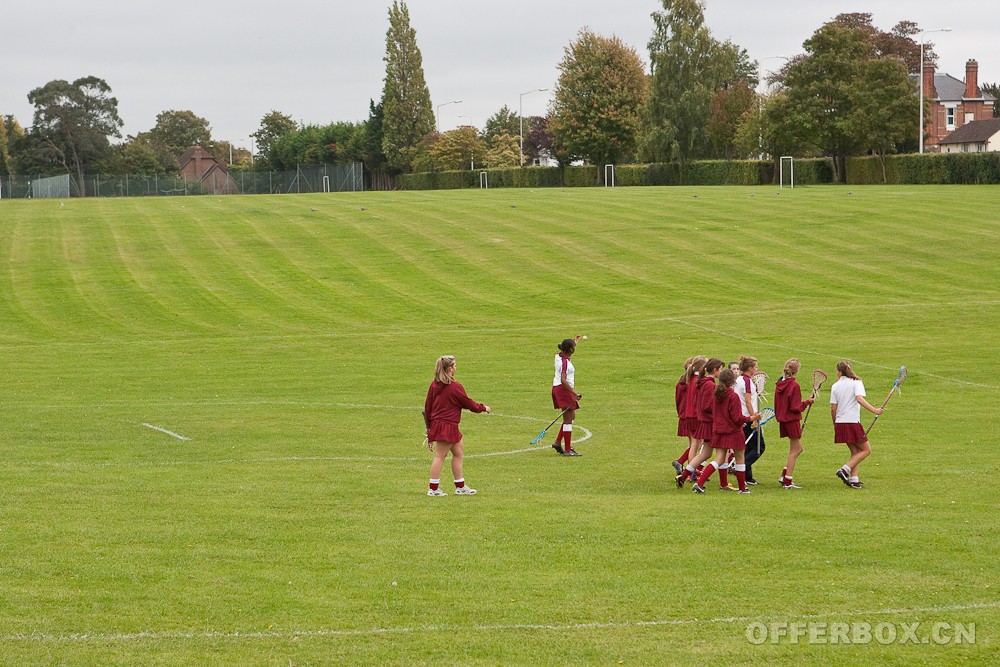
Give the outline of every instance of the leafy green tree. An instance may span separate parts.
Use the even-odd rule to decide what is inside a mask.
[[[133,137],[128,137],[127,141],[112,148],[112,154],[100,165],[100,172],[116,174],[128,174],[145,177],[149,177],[165,173],[161,163],[156,153],[147,141]]]
[[[271,167],[271,148],[278,139],[298,129],[298,124],[289,116],[273,109],[262,118],[259,129],[250,135],[255,139],[257,158],[257,168],[266,170]]]
[[[886,154],[895,150],[895,146],[917,135],[918,98],[913,94],[913,84],[910,80],[906,66],[897,58],[880,58],[865,62],[856,83],[851,113],[848,120],[857,136],[862,147],[875,153],[880,159],[884,182],[888,182],[885,160]]]
[[[361,158],[369,171],[374,172],[386,169],[387,161],[382,149],[383,131],[383,107],[381,103],[375,105],[374,100],[370,100],[369,116],[365,124],[361,145]]]
[[[486,152],[485,161],[486,165],[494,168],[519,166],[520,162],[520,137],[505,133],[494,137],[493,144]]]
[[[110,94],[112,89],[104,80],[92,75],[72,81],[54,80],[28,93],[28,100],[35,107],[30,146],[38,158],[60,166],[70,177],[71,191],[79,196],[86,196],[84,176],[87,170],[111,152],[109,137],[120,137],[120,129],[123,123],[118,114],[118,100]]]
[[[706,125],[706,135],[712,146],[711,157],[729,159],[748,156],[739,147],[736,139],[737,131],[745,116],[751,112],[756,113],[758,108],[758,97],[746,80],[740,80],[735,85],[721,89],[713,94],[709,106],[709,115]]]
[[[213,150],[210,125],[207,120],[198,116],[189,110],[166,110],[157,115],[155,125],[149,132],[141,134],[139,138],[146,140],[157,155],[165,173],[173,173],[179,169],[179,158],[193,146],[200,146],[209,150]],[[222,159],[221,155],[216,155],[217,159]]]
[[[652,71],[648,104],[646,110],[648,128],[643,143],[643,156],[652,161],[676,159],[683,165],[691,158],[706,154],[709,146],[706,127],[713,95],[727,84],[743,78],[756,84],[756,68],[744,51],[730,42],[720,42],[713,38],[704,21],[703,4],[697,0],[662,0],[664,11],[653,13],[654,33],[648,44]]]
[[[435,128],[433,109],[422,66],[422,56],[416,41],[416,32],[410,25],[409,13],[405,2],[395,0],[389,10],[389,28],[386,35],[386,67],[382,103],[383,118],[382,129],[383,134],[382,148],[390,168],[399,171],[410,171],[420,141]]]
[[[430,150],[431,155],[437,167],[444,170],[458,170],[471,167],[473,163],[482,164],[486,153],[486,146],[474,127],[464,126],[441,134]]]
[[[852,122],[859,75],[870,54],[864,33],[828,24],[821,27],[804,44],[806,55],[790,66],[784,81],[788,95],[787,113],[781,120],[784,129],[803,142],[812,146],[833,159],[834,181],[839,182],[846,180],[846,159],[860,149],[862,143]]]
[[[564,58],[558,67],[560,74],[555,90],[549,126],[553,134],[558,151],[572,159],[585,159],[598,167],[634,157],[637,136],[640,128],[640,112],[646,99],[646,81],[643,64],[636,52],[616,37],[606,38],[584,29],[565,50]],[[603,178],[603,169],[598,168],[599,177]]]
[[[16,147],[23,138],[25,133],[14,116],[8,114],[0,119],[0,175],[12,175],[17,171]]]
[[[504,134],[516,137],[520,137],[520,120],[519,116],[505,105],[492,116],[486,120],[483,132],[483,137],[488,146],[493,146],[496,138]]]
[[[364,140],[364,128],[361,124],[346,122],[338,122],[324,126],[308,125],[278,137],[269,147],[268,158],[270,165],[276,170],[293,170],[298,165],[317,165],[325,163],[347,163],[361,160]]]

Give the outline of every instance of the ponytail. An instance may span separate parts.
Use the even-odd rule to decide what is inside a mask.
[[[857,376],[847,361],[840,361],[837,365],[837,370],[844,376],[854,380],[861,380],[860,376]]]
[[[698,355],[692,359],[685,375],[686,381],[689,382],[693,379],[694,375],[700,373],[708,360],[704,355]]]
[[[791,378],[795,376],[800,369],[801,365],[798,359],[792,358],[787,360],[784,367],[783,372],[784,377]]]

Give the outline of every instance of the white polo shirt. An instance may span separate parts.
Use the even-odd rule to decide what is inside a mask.
[[[759,411],[758,406],[758,398],[759,394],[756,385],[749,376],[741,374],[737,379],[734,389],[740,400],[740,404],[743,416],[748,417]],[[753,412],[748,412],[746,402],[744,397],[745,393],[750,393],[753,408]]]
[[[837,380],[830,389],[830,404],[837,404],[837,411],[834,423],[860,423],[860,415],[861,407],[856,396],[867,396],[862,380],[855,380],[844,376]]]

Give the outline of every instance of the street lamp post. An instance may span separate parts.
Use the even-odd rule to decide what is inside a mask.
[[[441,108],[450,104],[455,104],[462,103],[462,100],[454,100],[447,102],[443,103],[437,106],[437,132],[440,133],[440,112]]]
[[[519,161],[520,167],[524,167],[523,142],[523,96],[537,92],[543,92],[549,90],[546,88],[539,88],[521,93],[519,96],[519,132],[520,136],[519,149]]]
[[[930,33],[941,32],[951,32],[951,27],[924,31],[920,34],[920,65],[918,77],[919,97],[919,124],[918,126],[919,150],[920,155],[924,152],[924,115],[923,111],[924,107],[924,61],[925,35]]]

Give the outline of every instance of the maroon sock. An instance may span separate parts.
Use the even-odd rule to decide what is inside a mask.
[[[705,484],[714,472],[716,468],[716,464],[713,462],[706,466],[704,471],[701,474],[697,481],[698,485],[704,487]]]
[[[686,463],[688,459],[689,455],[689,447],[685,448],[681,455],[675,460],[682,465]]]
[[[728,467],[719,467],[720,481],[720,487],[724,488],[728,486]]]
[[[735,473],[739,486],[739,490],[743,491],[747,489],[746,480],[746,472],[738,470]]]

